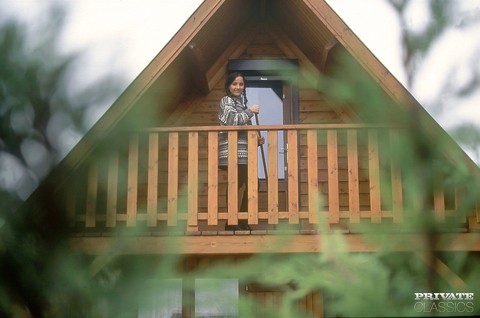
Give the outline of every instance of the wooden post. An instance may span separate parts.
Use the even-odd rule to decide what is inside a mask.
[[[86,209],[85,216],[86,216],[85,221],[85,226],[88,228],[95,227],[96,221],[96,209],[98,186],[98,168],[96,163],[92,163],[89,168],[88,174],[87,195]]]
[[[208,135],[208,218],[207,225],[218,225],[218,132],[209,132]]]
[[[238,160],[237,156],[238,150],[237,144],[238,132],[236,131],[228,131],[228,200],[227,204],[228,212],[228,225],[238,225],[238,174],[237,168]]]
[[[368,145],[369,157],[368,156],[369,167],[370,196],[371,218],[372,223],[381,223],[381,199],[379,159],[378,142],[378,132],[375,130],[368,130]]]
[[[127,226],[134,226],[136,223],[137,209],[138,187],[138,156],[139,138],[138,134],[134,134],[130,140],[129,146],[128,167],[128,175],[127,206]]]
[[[289,224],[299,224],[299,201],[298,186],[299,188],[298,180],[299,182],[298,173],[298,136],[297,134],[298,130],[287,130],[288,146],[288,151],[287,155],[288,161],[288,196],[289,218]]]
[[[258,134],[254,131],[249,131],[248,134],[248,193],[245,195],[248,195],[248,224],[258,224]]]
[[[267,182],[268,186],[268,224],[278,224],[279,215],[278,214],[278,148],[278,132],[274,130],[270,130],[267,135],[268,141],[268,165],[267,163],[269,177]]]
[[[392,195],[392,199],[393,223],[399,223],[403,221],[403,188],[401,172],[399,168],[395,162],[395,160],[390,159],[391,164],[391,175]],[[390,142],[399,138],[398,132],[394,131],[390,131]]]
[[[329,213],[329,223],[339,223],[340,216],[339,215],[339,195],[338,160],[337,137],[337,130],[327,130],[327,154],[328,176],[328,191]]]
[[[188,215],[187,226],[198,226],[198,132],[190,132],[188,140],[188,200],[187,198],[188,206]]]
[[[317,149],[318,145],[317,136],[317,130],[307,130],[307,163],[308,185],[309,214],[309,224],[317,224],[318,222],[319,201],[320,195],[318,181],[318,154]]]
[[[360,194],[359,185],[359,166],[358,155],[357,130],[347,130],[347,144],[348,166],[348,178],[349,198],[350,220],[351,223],[360,223],[360,213],[359,192]]]
[[[177,223],[178,192],[178,154],[179,136],[178,132],[171,132],[169,135],[168,158],[168,171],[167,210],[167,226],[175,226]]]
[[[117,209],[117,198],[118,180],[118,176],[119,160],[117,152],[113,152],[110,157],[110,161],[108,169],[107,197],[106,216],[106,227],[116,227]]]
[[[158,194],[158,171],[159,149],[159,137],[158,133],[149,133],[148,156],[148,179],[147,202],[147,226],[153,227],[157,225]]]

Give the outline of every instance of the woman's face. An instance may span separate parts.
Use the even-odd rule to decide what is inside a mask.
[[[233,96],[238,97],[243,93],[245,84],[243,78],[244,77],[239,76],[234,79],[234,81],[230,84],[229,88],[230,92]]]

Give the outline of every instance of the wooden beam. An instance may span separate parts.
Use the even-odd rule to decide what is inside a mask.
[[[207,74],[208,83],[209,87],[214,87],[218,82],[221,79],[225,76],[227,69],[227,64],[229,59],[234,59],[240,57],[245,50],[254,38],[256,30],[253,25],[245,27],[245,31],[238,35],[216,60],[216,62],[208,69]]]
[[[202,52],[198,46],[195,42],[191,42],[187,47],[188,47],[189,56],[190,60],[190,72],[194,83],[199,90],[203,95],[208,95],[210,88],[208,83],[207,74],[206,75],[207,69],[204,60]]]
[[[115,250],[118,255],[141,255],[170,253],[203,255],[226,254],[248,254],[265,252],[280,253],[315,253],[324,252],[325,244],[334,234],[298,235],[214,235],[210,236],[204,235],[173,236],[111,237],[75,237],[70,239],[70,243],[73,248],[83,253],[93,255],[100,255],[111,251],[112,246],[115,246]],[[423,234],[399,234],[379,235],[376,239],[374,234],[365,235],[359,234],[346,234],[341,236],[348,247],[349,252],[380,252],[379,246],[386,241],[399,243],[391,246],[390,251],[403,252],[417,251],[419,242],[424,238]],[[480,235],[471,233],[447,233],[437,235],[437,244],[433,250],[454,252],[461,251],[469,251],[480,252]],[[376,244],[371,242],[381,242]]]
[[[452,288],[457,289],[466,289],[467,285],[464,280],[448,267],[448,265],[446,264],[435,255],[427,255],[419,252],[415,254],[426,264],[448,283]],[[432,263],[429,258],[429,257],[432,256]]]
[[[329,41],[324,47],[322,51],[321,62],[321,71],[324,72],[325,72],[327,64],[330,51],[338,44],[338,40],[334,37],[332,37]]]
[[[291,58],[296,58],[299,60],[300,70],[301,75],[311,87],[316,89],[318,86],[318,80],[320,79],[321,75],[315,66],[302,51],[280,28],[270,24],[267,30],[270,34],[270,36],[274,39],[275,43],[285,55],[286,57]]]

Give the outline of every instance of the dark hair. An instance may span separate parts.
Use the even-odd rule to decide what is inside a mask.
[[[244,100],[243,102],[245,106],[247,103],[247,99],[246,90],[247,82],[245,77],[242,73],[238,72],[231,72],[227,77],[225,83],[225,91],[227,96],[231,96],[231,93],[229,87],[234,81],[237,77],[242,77],[245,85],[244,87],[243,96]]]

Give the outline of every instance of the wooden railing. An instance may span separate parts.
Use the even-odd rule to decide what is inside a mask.
[[[137,132],[131,135],[126,152],[114,152],[105,160],[89,165],[85,173],[85,186],[72,190],[69,209],[76,228],[105,229],[142,225],[150,229],[182,228],[189,231],[222,229],[223,223],[236,224],[241,220],[248,220],[249,225],[268,226],[282,223],[291,224],[317,224],[323,217],[330,225],[353,224],[363,221],[371,223],[401,223],[403,219],[404,196],[402,175],[390,157],[388,150],[397,138],[398,131],[379,125],[342,124],[338,125],[301,125],[226,127],[222,126],[153,128]],[[248,131],[248,212],[238,211],[237,170],[237,155],[229,156],[227,171],[218,170],[218,138],[220,130],[229,135],[229,154],[236,154],[238,131]],[[456,198],[446,194],[442,189],[433,195],[432,201],[436,215],[441,221],[455,212]],[[266,131],[267,168],[268,178],[259,181],[258,146],[257,141],[258,131]],[[280,131],[284,132],[284,139],[288,146],[286,157],[286,172],[283,180],[278,174],[278,155]]]

